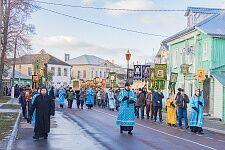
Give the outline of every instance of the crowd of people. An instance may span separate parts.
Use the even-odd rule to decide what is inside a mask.
[[[163,122],[162,112],[163,114],[163,102],[164,96],[160,89],[157,88],[149,90],[145,87],[137,89],[131,89],[130,84],[126,83],[124,88],[120,89],[120,88],[115,89],[111,88],[107,90],[100,88],[93,89],[92,87],[77,89],[75,90],[71,87],[64,88],[64,87],[57,88],[51,87],[49,89],[43,88],[32,90],[29,85],[19,89],[19,94],[18,98],[21,105],[23,117],[34,126],[34,130],[35,134],[32,138],[37,139],[41,137],[47,139],[50,128],[50,116],[55,114],[55,100],[57,99],[59,104],[59,108],[63,110],[66,100],[68,104],[68,110],[73,108],[74,101],[76,101],[76,109],[84,109],[84,103],[89,110],[94,106],[104,109],[108,109],[111,111],[118,111],[117,123],[120,127],[120,132],[128,131],[128,134],[132,135],[132,131],[135,124],[135,118],[147,119],[155,121]],[[184,89],[179,88],[176,97],[174,94],[170,94],[166,101],[165,107],[166,115],[166,123],[170,126],[182,128],[182,121],[184,118],[184,125],[185,129],[190,128],[192,132],[196,133],[203,134],[202,126],[203,124],[203,114],[204,100],[199,89],[195,89],[195,94],[189,101],[189,98],[185,93]],[[190,121],[188,121],[187,110],[189,102],[190,103],[191,111]]]

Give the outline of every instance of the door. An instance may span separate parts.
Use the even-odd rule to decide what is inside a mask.
[[[209,113],[210,103],[210,98],[209,100],[210,96],[210,78],[208,78],[204,80],[203,85],[203,97],[205,101],[204,113]]]

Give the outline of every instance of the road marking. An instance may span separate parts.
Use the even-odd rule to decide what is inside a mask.
[[[138,126],[152,130],[156,132],[158,132],[165,135],[179,139],[184,141],[198,145],[202,147],[203,147],[213,150],[218,150],[214,148],[203,144],[201,144],[197,142],[196,142],[183,138],[170,134],[156,129],[146,126],[142,125],[143,124],[136,123],[137,126],[138,124]],[[109,116],[111,116],[115,118],[116,116],[105,112],[94,109],[93,110],[100,113],[105,114]]]
[[[217,140],[220,142],[225,142],[225,141],[221,140]]]
[[[212,140],[214,139],[210,137],[209,137],[205,137]]]

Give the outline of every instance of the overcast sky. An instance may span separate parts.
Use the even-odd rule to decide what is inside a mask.
[[[103,27],[87,23],[41,10],[39,10],[33,14],[29,22],[35,25],[37,34],[33,37],[32,42],[35,54],[44,48],[49,53],[63,60],[64,60],[64,53],[69,53],[72,58],[85,54],[91,54],[114,62],[120,65],[126,65],[125,57],[125,53],[129,48],[132,54],[132,59],[131,61],[143,63],[151,60],[152,56],[157,52],[164,37],[144,35]],[[40,6],[76,17],[100,23],[133,30],[150,33],[169,36],[185,28],[186,28],[186,19],[183,12],[138,12],[116,11],[96,10],[47,5],[42,3]],[[41,0],[44,1],[76,5],[113,8],[144,9],[185,9],[189,6],[195,6],[221,8],[225,8],[225,0]]]

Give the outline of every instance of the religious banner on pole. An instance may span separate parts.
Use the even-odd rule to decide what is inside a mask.
[[[134,65],[134,80],[138,80],[142,78],[141,65]]]
[[[109,73],[110,87],[115,87],[116,83],[116,73],[115,72],[111,72]]]
[[[142,79],[145,81],[149,80],[150,74],[150,65],[142,65]]]
[[[133,83],[134,75],[134,70],[132,69],[128,69],[128,81],[131,85]]]
[[[167,65],[165,64],[155,64],[155,73],[154,71],[155,75],[155,81],[154,83],[156,88],[161,89],[161,90],[165,89],[165,85],[167,78]]]
[[[167,69],[167,65],[165,64],[155,64],[155,80],[166,80],[167,78],[167,72],[166,74]]]
[[[170,82],[175,83],[177,82],[178,73],[171,72],[170,78]]]

